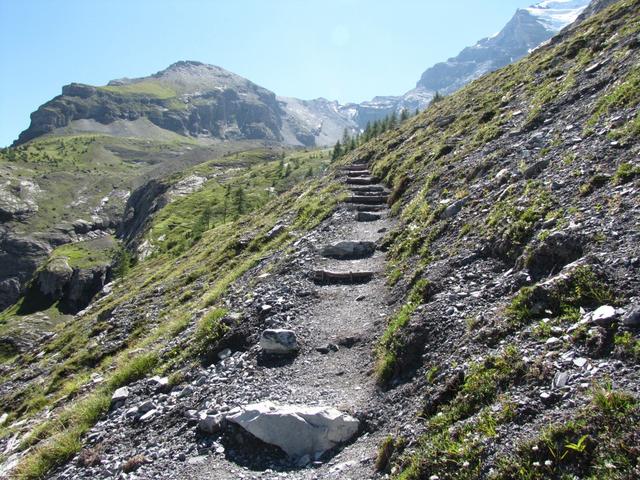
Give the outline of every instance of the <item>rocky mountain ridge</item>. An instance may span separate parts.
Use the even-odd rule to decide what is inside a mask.
[[[100,125],[108,125],[118,121],[129,125],[140,120],[146,120],[159,129],[158,134],[149,129],[148,134],[158,136],[163,130],[198,139],[216,141],[258,140],[284,143],[288,145],[305,146],[325,145],[333,142],[349,123],[324,107],[324,101],[304,102],[297,101],[291,109],[292,100],[278,99],[274,93],[222,68],[193,61],[180,61],[157,73],[145,78],[113,80],[103,87],[77,84],[64,85],[61,95],[46,103],[31,115],[31,126],[21,134],[14,145],[20,145],[42,135],[87,132],[101,133]],[[99,125],[87,126],[86,120],[94,121]],[[131,127],[123,133],[130,134]],[[320,108],[313,108],[318,103]]]
[[[445,95],[451,94],[470,82],[490,72],[514,62],[523,57],[579,18],[584,19],[606,5],[595,6],[580,16],[589,4],[590,0],[547,1],[534,4],[528,8],[517,10],[513,17],[499,33],[481,40],[474,45],[466,48],[456,56],[429,68],[423,73],[415,88],[401,96],[377,97],[368,102],[346,105],[344,109],[355,111],[351,116],[361,129],[369,122],[382,118],[394,112],[399,112],[405,109],[409,111],[422,110],[428,106],[436,92]]]

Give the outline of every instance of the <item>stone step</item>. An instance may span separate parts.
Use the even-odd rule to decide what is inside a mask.
[[[357,211],[364,211],[377,212],[387,210],[388,208],[386,204],[377,205],[363,204],[357,205],[359,204],[348,204],[346,208]]]
[[[371,172],[368,170],[358,170],[356,171],[349,171],[347,174],[349,178],[360,177],[367,177],[371,176]]]
[[[353,164],[346,166],[342,167],[342,170],[347,172],[352,171],[359,171],[366,170],[367,168],[366,164]]]
[[[375,252],[376,248],[376,244],[374,242],[366,241],[342,241],[334,244],[324,246],[319,252],[322,257],[343,260],[349,260],[365,258],[372,256]]]
[[[346,183],[349,185],[370,185],[378,183],[377,179],[374,177],[369,176],[371,177],[351,177],[346,179]]]
[[[386,205],[388,197],[387,195],[354,195],[347,199],[348,203],[360,204],[371,205]]]
[[[352,190],[352,193],[356,196],[365,196],[369,197],[374,196],[388,196],[390,192],[382,191],[366,191]]]
[[[377,213],[373,213],[368,211],[361,211],[357,212],[355,217],[356,221],[361,222],[370,222],[380,220],[382,217],[382,215]]]
[[[368,283],[373,277],[375,273],[370,271],[348,272],[338,272],[326,270],[315,270],[313,273],[313,279],[315,283],[324,285],[335,284],[349,284]]]
[[[384,187],[380,185],[366,185],[362,186],[358,185],[350,186],[351,191],[359,194],[372,193],[387,193]]]

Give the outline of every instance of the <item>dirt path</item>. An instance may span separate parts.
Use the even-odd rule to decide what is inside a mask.
[[[369,258],[350,260],[327,259],[316,253],[313,259],[313,268],[338,272],[352,272],[369,271],[377,273],[369,282],[357,284],[319,285],[317,289],[318,298],[305,317],[292,318],[288,327],[296,331],[304,345],[301,354],[290,364],[262,368],[257,374],[256,382],[268,386],[273,393],[273,386],[281,386],[280,391],[289,391],[290,395],[267,395],[259,400],[273,400],[285,403],[331,406],[356,414],[366,411],[376,394],[375,382],[372,373],[374,344],[382,323],[390,312],[386,302],[387,293],[384,275],[384,253],[377,251]],[[306,479],[329,478],[367,478],[371,476],[377,439],[365,434],[325,463],[310,468],[277,472],[273,471],[258,471],[238,465],[229,455],[209,455],[192,459],[186,462],[186,469],[180,473],[180,478],[213,478],[226,479],[249,478],[287,478]],[[367,222],[356,221],[356,206],[337,212],[318,246],[335,243],[344,240],[377,242],[391,226],[392,222],[382,210],[380,220]],[[315,349],[324,347],[322,352]]]
[[[144,380],[128,386],[131,392],[124,405],[114,409],[92,429],[85,439],[86,451],[98,451],[101,459],[100,464],[86,466],[78,456],[51,476],[58,479],[121,478],[122,465],[133,457],[147,460],[133,474],[136,479],[260,479],[283,478],[295,479],[346,478],[360,479],[372,477],[376,449],[380,440],[367,425],[370,419],[379,415],[380,403],[373,376],[375,342],[390,311],[384,275],[384,254],[377,249],[365,258],[342,260],[325,258],[320,254],[322,247],[344,241],[377,242],[393,224],[386,211],[386,194],[367,177],[345,172],[345,180],[353,176],[358,184],[351,203],[343,205],[317,229],[301,240],[294,254],[285,262],[284,270],[263,279],[254,286],[240,286],[230,292],[230,306],[241,305],[253,321],[249,348],[238,348],[228,357],[206,368],[195,368],[184,381],[170,392],[159,393],[151,381]],[[341,450],[330,452],[319,461],[307,466],[292,465],[280,450],[257,441],[230,425],[222,436],[201,434],[196,427],[200,414],[226,412],[236,407],[264,401],[290,405],[334,407],[361,419],[362,432]],[[256,338],[262,328],[286,328],[295,331],[302,349],[295,357],[278,358],[263,356]],[[345,284],[314,281],[314,271],[334,272],[374,272],[366,282]],[[381,217],[374,221],[357,221],[358,211],[371,210]],[[271,305],[266,316],[259,313],[266,303]],[[147,418],[141,418],[141,411],[153,411]],[[367,205],[352,202],[363,200]]]

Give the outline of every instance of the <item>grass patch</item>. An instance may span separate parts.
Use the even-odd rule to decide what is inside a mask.
[[[460,390],[450,402],[440,406],[436,414],[430,417],[427,423],[427,432],[420,438],[417,451],[401,461],[402,471],[398,478],[404,480],[417,480],[436,475],[443,479],[477,479],[481,470],[484,450],[483,441],[495,436],[498,426],[511,420],[514,415],[514,408],[508,400],[500,399],[499,409],[488,408],[508,386],[521,377],[524,367],[520,353],[515,347],[508,346],[501,356],[488,356],[484,362],[471,364]],[[474,420],[458,426],[456,423],[478,414]]]
[[[565,320],[575,320],[580,307],[593,308],[603,305],[616,305],[618,300],[615,294],[605,280],[597,276],[593,269],[588,266],[580,266],[573,271],[565,281],[560,282],[549,289],[538,285],[523,287],[516,295],[506,309],[507,318],[512,326],[520,326],[528,323],[532,320],[544,316],[558,317]]]
[[[111,85],[99,87],[99,90],[124,96],[131,97],[136,97],[140,96],[147,97],[151,97],[159,99],[169,99],[177,96],[177,92],[169,86],[149,80],[122,85]]]
[[[378,383],[383,385],[388,383],[394,375],[398,359],[398,354],[402,347],[400,336],[401,331],[408,325],[412,315],[418,306],[423,302],[425,294],[429,286],[429,281],[422,279],[416,282],[409,295],[406,302],[394,316],[390,319],[386,329],[379,341],[376,352],[377,356],[376,375]]]
[[[581,478],[590,479],[620,479],[633,478],[638,466],[638,458],[634,451],[635,439],[640,423],[640,408],[636,398],[623,392],[613,390],[610,385],[596,387],[593,392],[591,404],[578,411],[573,418],[550,426],[541,432],[537,439],[519,445],[515,454],[501,460],[492,480],[503,480],[515,478],[531,480]]]

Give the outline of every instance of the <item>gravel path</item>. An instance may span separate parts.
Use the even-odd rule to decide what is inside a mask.
[[[378,241],[394,223],[383,210],[381,219],[369,222],[357,222],[354,205],[344,205],[299,244],[295,254],[284,261],[283,270],[264,278],[253,287],[248,285],[234,287],[230,293],[230,305],[244,305],[245,312],[260,312],[264,304],[271,304],[267,315],[249,313],[249,347],[235,349],[230,356],[208,367],[199,367],[189,373],[186,382],[165,393],[159,393],[150,381],[141,381],[129,386],[131,392],[124,405],[114,409],[86,435],[84,452],[98,452],[101,462],[96,465],[84,465],[82,453],[55,473],[52,478],[67,479],[89,478],[188,479],[289,478],[293,479],[348,478],[360,479],[372,477],[377,446],[380,441],[374,424],[381,405],[373,374],[375,342],[390,311],[384,274],[385,256],[378,250],[367,258],[348,260],[325,259],[318,253],[323,246],[344,241]],[[294,465],[279,449],[262,443],[234,426],[228,426],[223,435],[203,435],[196,427],[200,412],[224,412],[236,407],[263,401],[294,405],[334,407],[361,419],[361,431],[350,444],[325,454],[320,460],[305,466]],[[263,328],[287,328],[295,331],[301,345],[300,353],[292,358],[265,357],[258,346],[258,335]],[[356,284],[314,284],[312,273],[317,270],[340,272],[375,272],[370,281]],[[122,474],[123,465],[132,458],[145,460],[132,474]],[[156,411],[146,419],[139,416],[142,408]],[[247,291],[251,294],[251,305],[246,304]]]

